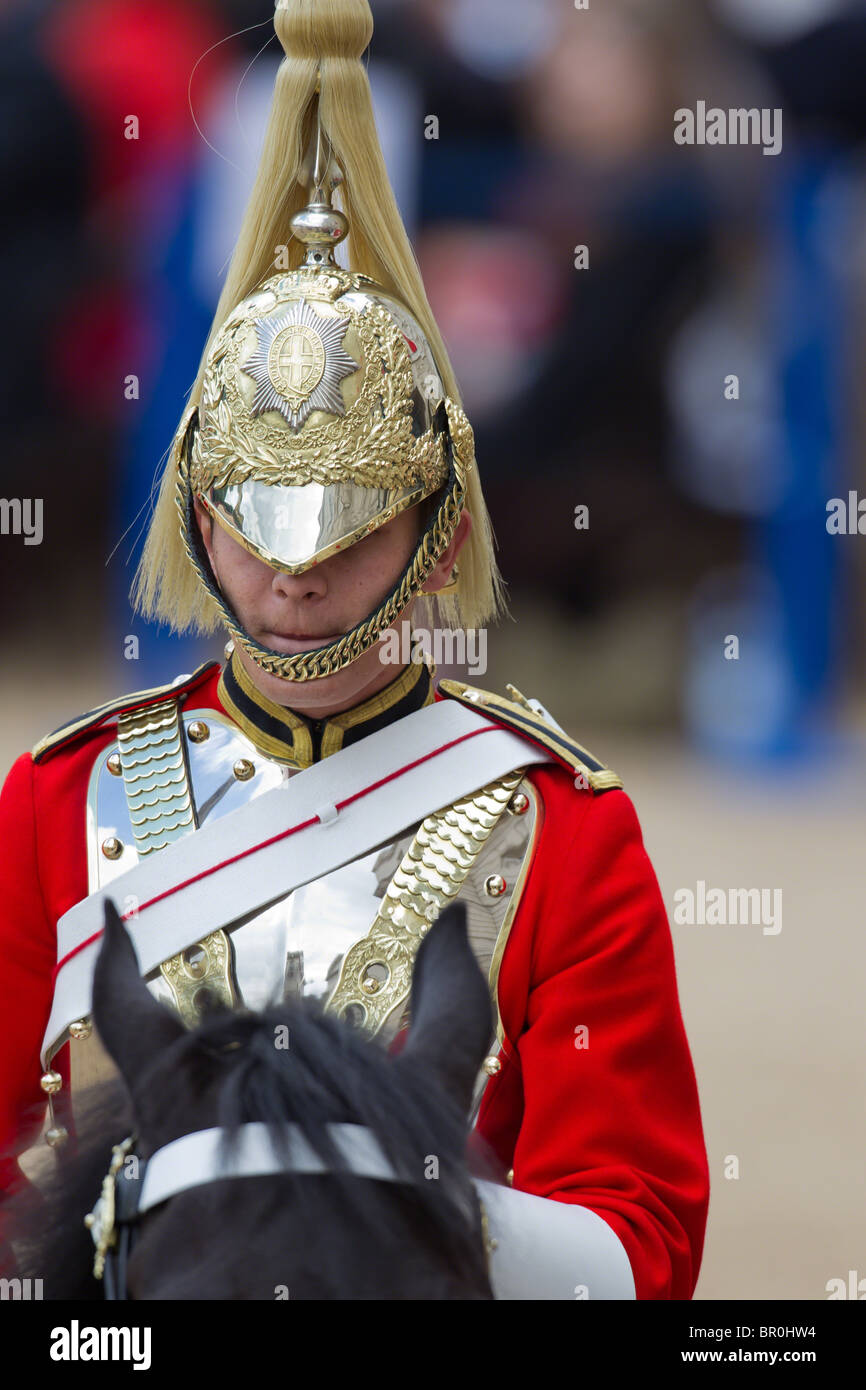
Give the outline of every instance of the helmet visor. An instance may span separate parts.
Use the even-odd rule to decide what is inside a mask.
[[[208,489],[200,499],[217,522],[237,541],[270,566],[291,574],[301,573],[335,553],[351,546],[430,494],[422,485],[390,489],[347,484],[324,484],[313,482],[299,486],[280,486],[249,480],[242,483]]]

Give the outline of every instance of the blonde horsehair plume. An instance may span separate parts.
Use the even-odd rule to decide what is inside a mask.
[[[208,345],[232,309],[275,272],[275,257],[282,256],[279,268],[295,269],[303,260],[304,248],[291,234],[290,220],[309,200],[301,169],[312,131],[314,96],[320,79],[320,120],[345,177],[340,192],[351,230],[347,242],[350,269],[369,276],[409,305],[432,349],[447,393],[458,404],[461,400],[450,362],[426,295],[420,272],[391,188],[375,125],[369,81],[361,59],[372,37],[373,23],[368,0],[278,0],[274,25],[286,55],[280,66],[261,161],[211,329]],[[132,594],[136,610],[179,631],[213,632],[220,622],[185,555],[179,530],[175,498],[176,457],[173,452],[166,467]],[[477,628],[495,620],[505,609],[503,584],[494,559],[492,529],[475,466],[468,481],[466,507],[472,518],[472,531],[460,554],[458,592],[417,599],[416,625]],[[207,346],[188,403],[199,403]]]

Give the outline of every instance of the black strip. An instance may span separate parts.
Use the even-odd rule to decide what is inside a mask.
[[[568,751],[573,758],[577,752],[580,761],[592,771],[604,771],[609,770],[574,741],[568,740],[559,735],[551,726],[544,724],[544,736]],[[536,723],[511,708],[503,710],[490,702],[481,708],[487,708],[492,714],[507,723],[512,721],[525,728],[528,733],[538,735],[538,727]]]
[[[429,692],[431,681],[429,669],[424,665],[414,686],[396,703],[379,714],[341,731],[343,747],[356,743],[368,735],[379,731],[423,706]],[[279,719],[264,710],[240,687],[230,661],[223,670],[223,681],[227,694],[249,723],[261,732],[279,741],[290,753],[294,745],[294,731]],[[307,728],[311,737],[313,762],[320,761],[322,737],[330,719],[312,719],[288,706],[293,716],[301,720]],[[395,680],[402,679],[402,670]],[[385,688],[379,694],[387,693]]]
[[[252,725],[263,733],[275,739],[291,752],[294,746],[294,731],[283,722],[269,714],[248,695],[239,684],[233,670],[232,662],[230,660],[223,669],[223,681],[225,689],[235,705],[243,715]],[[296,716],[310,727],[309,722],[300,715]]]
[[[118,697],[82,714],[60,726],[38,742],[46,742],[46,747],[32,759],[37,763],[50,753],[56,751],[58,745],[50,742],[68,730],[68,741],[88,732],[110,716],[140,707],[144,709],[170,695],[174,698],[190,691],[203,682],[211,672],[219,669],[219,662],[205,662],[183,684],[176,686],[170,683],[155,688]]]
[[[422,707],[429,693],[431,682],[429,667],[423,665],[420,675],[412,688],[396,703],[376,716],[364,721],[345,730],[343,734],[343,746],[350,746],[370,734],[377,732]],[[387,690],[387,686],[383,691],[377,693],[384,694]],[[402,678],[402,671],[396,679]]]

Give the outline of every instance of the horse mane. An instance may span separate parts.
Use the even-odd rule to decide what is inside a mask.
[[[165,1096],[164,1117],[178,1135],[198,1126],[185,1121],[192,1095],[212,1101],[229,1145],[240,1126],[253,1120],[267,1124],[277,1146],[286,1142],[283,1127],[292,1122],[332,1171],[319,1179],[290,1174],[244,1182],[303,1183],[305,1224],[311,1231],[336,1210],[380,1234],[393,1220],[396,1202],[423,1238],[468,1271],[479,1262],[477,1209],[467,1170],[467,1119],[453,1099],[421,1065],[400,1065],[382,1047],[308,999],[255,1012],[216,1012],[173,1044],[139,1081],[141,1093]],[[33,1200],[13,1201],[13,1232],[21,1277],[42,1277],[47,1298],[101,1297],[101,1287],[89,1274],[94,1248],[82,1220],[98,1198],[112,1150],[133,1128],[128,1097],[118,1077],[87,1095],[78,1139],[59,1159],[34,1211]],[[359,1179],[346,1172],[325,1127],[338,1121],[364,1125],[375,1135],[400,1180],[397,1184]],[[478,1176],[501,1177],[501,1164],[474,1134],[472,1167]],[[225,1231],[225,1258],[241,1233]],[[425,1165],[435,1159],[437,1180],[425,1181]]]

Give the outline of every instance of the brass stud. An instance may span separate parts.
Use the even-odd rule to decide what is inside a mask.
[[[499,1058],[494,1056],[489,1056],[484,1059],[482,1066],[483,1070],[490,1076],[496,1075],[501,1069],[501,1062]]]
[[[373,975],[365,977],[365,978],[362,982],[362,989],[369,994],[374,994],[378,992],[380,988],[380,983]]]
[[[48,1071],[41,1076],[40,1083],[41,1088],[46,1094],[53,1095],[60,1091],[62,1087],[62,1077],[57,1071]]]
[[[512,1168],[508,1170],[505,1176],[505,1180],[506,1184],[513,1187],[514,1177],[514,1169]]]
[[[239,759],[234,763],[233,770],[235,778],[240,781],[246,781],[251,779],[255,774],[255,768],[253,763],[246,759]]]
[[[54,1126],[45,1131],[45,1140],[49,1147],[54,1148],[59,1148],[68,1140],[68,1132],[66,1128],[62,1126]]]
[[[506,883],[500,874],[493,874],[486,879],[484,885],[485,892],[488,896],[495,897],[501,896],[506,891]]]
[[[103,855],[110,860],[116,860],[121,857],[124,847],[122,841],[113,836],[103,841],[101,847]]]
[[[118,777],[122,775],[122,767],[119,753],[115,751],[107,758],[107,766],[110,773],[114,776]]]
[[[190,722],[187,728],[187,732],[190,739],[195,743],[204,743],[210,736],[210,731],[209,726],[204,722],[199,720],[195,720]]]
[[[521,792],[516,792],[511,799],[508,806],[508,810],[515,815],[521,815],[525,814],[529,806],[529,800],[528,796]]]
[[[92,1032],[91,1020],[85,1017],[70,1024],[69,1029],[70,1037],[75,1040],[84,1040],[90,1037]]]

